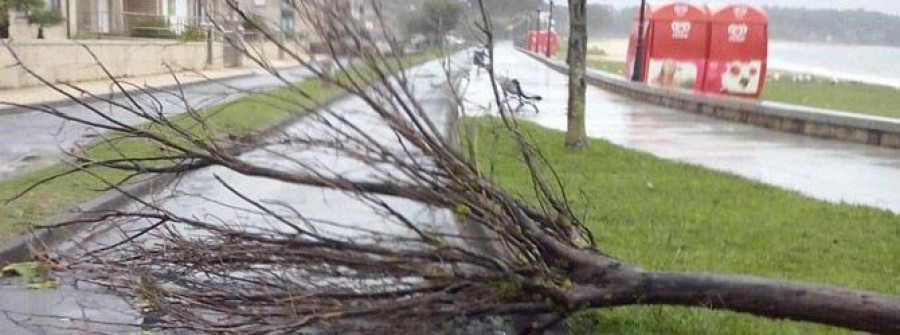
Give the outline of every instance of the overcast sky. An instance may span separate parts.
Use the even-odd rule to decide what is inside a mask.
[[[721,4],[744,3],[760,5],[774,5],[788,7],[804,7],[827,8],[854,9],[862,8],[868,10],[879,11],[896,15],[900,15],[900,0],[697,0],[689,2],[704,4]],[[641,2],[638,0],[587,0],[591,3],[609,4],[620,7],[637,5]],[[651,3],[660,1],[656,1],[650,0]],[[557,0],[556,2],[566,2]]]

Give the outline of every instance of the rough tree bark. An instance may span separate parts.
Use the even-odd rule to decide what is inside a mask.
[[[586,0],[569,0],[568,5],[570,21],[567,58],[567,62],[569,66],[568,103],[568,121],[565,145],[569,148],[581,149],[587,146],[587,140],[585,120],[586,98],[586,84],[585,79],[587,43],[586,14]]]
[[[708,308],[749,314],[774,319],[783,319],[819,323],[879,334],[900,334],[900,298],[871,292],[851,290],[831,286],[797,283],[780,280],[698,273],[673,273],[645,271],[589,250],[579,250],[552,240],[548,237],[541,237],[555,253],[571,262],[573,287],[565,293],[565,301],[570,306],[589,306],[596,308],[636,305],[663,305]]]

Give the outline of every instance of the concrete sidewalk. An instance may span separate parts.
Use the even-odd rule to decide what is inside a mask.
[[[124,88],[129,92],[134,92],[142,88],[152,87],[158,89],[166,89],[173,88],[179,84],[183,86],[189,86],[204,83],[210,81],[225,80],[251,76],[262,74],[266,71],[254,63],[252,66],[219,69],[199,72],[195,71],[188,71],[130,78],[119,78],[121,82],[131,84]],[[71,100],[63,94],[48,86],[39,86],[18,89],[0,90],[0,114],[28,112],[28,108],[20,108],[15,105],[36,106],[49,106],[56,107],[72,104]],[[64,91],[80,98],[87,98],[91,95],[105,96],[121,93],[112,80],[102,80],[98,81],[76,82],[71,84],[88,93],[83,93],[76,89],[68,87],[64,84],[59,85]],[[275,68],[283,69],[301,66],[295,61],[270,61]]]

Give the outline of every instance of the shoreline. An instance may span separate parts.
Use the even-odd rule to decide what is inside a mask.
[[[872,76],[864,74],[843,73],[839,71],[820,68],[813,65],[783,65],[781,61],[772,59],[771,51],[769,56],[770,74],[770,80],[773,74],[790,77],[800,75],[797,81],[806,82],[818,80],[839,83],[851,83],[890,88],[900,90],[900,78],[868,78]],[[588,56],[594,59],[603,61],[624,63],[627,56],[628,39],[622,38],[620,39],[601,39],[589,41],[589,49],[600,49],[606,54],[602,56]],[[784,44],[803,45],[803,42],[787,41],[770,41],[770,51],[772,44]],[[819,46],[832,46],[829,44],[811,44]],[[837,46],[855,46],[842,44]],[[802,77],[807,74],[812,77]],[[783,77],[775,80],[785,80]],[[878,46],[880,47],[893,48],[886,46]],[[786,78],[790,81],[794,78]],[[873,47],[868,45],[864,47]]]

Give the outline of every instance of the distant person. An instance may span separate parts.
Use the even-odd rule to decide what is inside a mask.
[[[487,69],[487,54],[485,50],[481,49],[478,49],[474,51],[473,56],[473,63],[476,67],[481,68]]]

